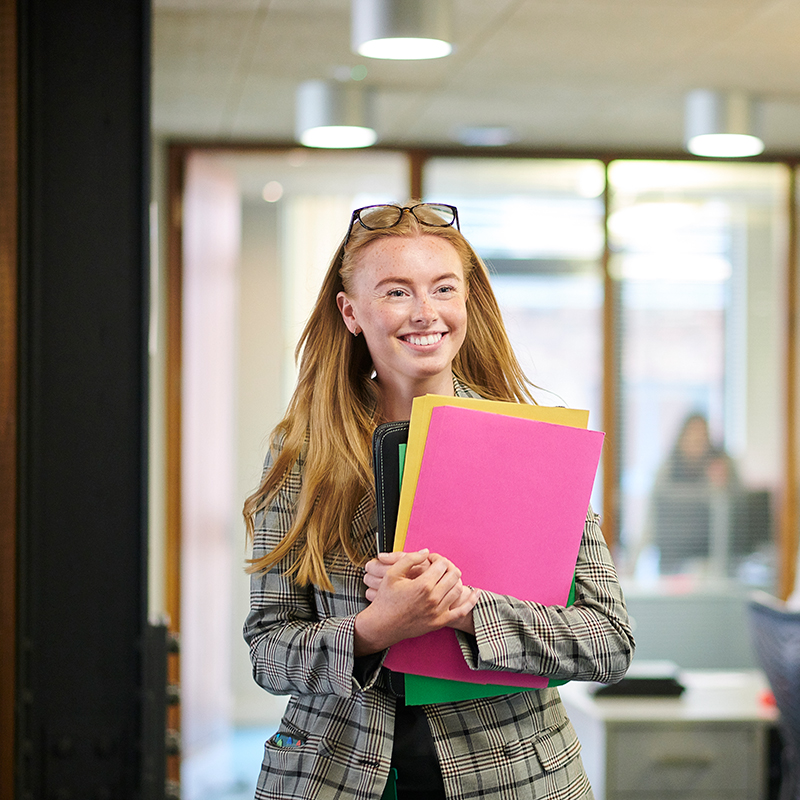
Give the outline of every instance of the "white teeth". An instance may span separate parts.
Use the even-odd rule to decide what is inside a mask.
[[[408,342],[417,346],[430,345],[434,344],[441,340],[442,334],[440,333],[436,333],[423,336],[409,335],[405,337]]]

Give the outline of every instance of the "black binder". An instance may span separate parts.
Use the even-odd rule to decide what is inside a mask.
[[[372,441],[373,447],[373,468],[375,476],[377,515],[378,524],[377,545],[379,552],[392,551],[399,507],[400,485],[402,476],[400,470],[400,447],[408,442],[409,421],[382,423],[374,432]]]

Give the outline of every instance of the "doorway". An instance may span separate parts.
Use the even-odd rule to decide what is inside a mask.
[[[180,636],[180,655],[171,680],[180,685],[180,706],[172,710],[172,726],[181,730],[181,751],[171,767],[185,800],[227,800],[252,798],[266,740],[277,727],[287,698],[271,697],[254,683],[241,628],[248,609],[248,580],[244,570],[247,554],[241,510],[243,499],[257,487],[271,429],[278,423],[295,384],[294,348],[331,257],[343,234],[353,206],[403,199],[408,193],[408,163],[404,153],[333,153],[290,150],[254,153],[175,148],[170,155],[167,269],[162,281],[164,328],[163,394],[166,410],[163,514],[164,604],[173,631]]]

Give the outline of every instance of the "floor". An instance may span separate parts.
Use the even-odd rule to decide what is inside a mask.
[[[183,760],[181,776],[181,800],[253,800],[255,787],[263,756],[264,742],[275,732],[276,727],[233,728],[229,736]]]
[[[233,729],[230,736],[213,747],[206,748],[183,762],[181,781],[181,800],[253,800],[255,787],[261,764],[264,742],[277,730],[276,726]],[[777,800],[780,781],[780,741],[776,730],[770,731],[770,757],[767,800]]]

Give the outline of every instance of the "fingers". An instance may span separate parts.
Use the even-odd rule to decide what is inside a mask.
[[[444,557],[438,554],[431,554],[427,549],[402,554],[402,557],[384,571],[383,575],[391,575],[393,579],[403,577],[414,580],[419,579],[439,601],[460,582],[461,572],[454,564]],[[378,575],[378,570],[370,570],[371,574]]]
[[[460,569],[444,556],[424,550],[410,552],[382,553],[366,565],[363,579],[366,586],[366,600],[372,604],[377,603],[393,615],[398,613],[404,620],[400,627],[412,620],[416,635],[452,624],[470,613],[477,599],[477,593],[462,583]]]
[[[378,575],[383,575],[389,567],[397,563],[406,553],[401,552],[382,552],[368,562],[365,567],[365,571]]]
[[[480,596],[480,590],[476,588],[468,586],[463,586],[463,590],[456,604],[450,607],[450,611],[455,615],[460,617],[465,615],[473,610]]]
[[[430,581],[431,591],[431,600],[444,609],[448,609],[459,600],[463,587],[461,579],[461,571],[446,559],[441,558],[432,563],[424,578]]]
[[[396,551],[394,552],[381,552],[377,554],[376,560],[380,563],[390,565],[396,563],[406,554],[402,551]]]
[[[388,567],[392,571],[397,575],[405,575],[415,567],[422,566],[428,560],[429,552],[427,548],[422,550],[395,554],[401,557]]]
[[[431,554],[426,560],[423,572],[414,580],[419,591],[419,602],[424,604],[428,616],[437,621],[436,626],[440,627],[447,624],[447,616],[450,609],[461,604],[464,587],[461,581],[461,571],[454,564],[444,557],[438,554]],[[409,572],[406,577],[411,577]]]
[[[365,573],[363,579],[368,588],[377,590],[385,578],[390,568],[400,564],[399,571],[396,576],[411,579],[418,577],[427,567],[428,549],[409,553],[401,552],[381,552],[376,558],[369,561],[365,566]],[[375,598],[368,595],[367,598],[371,603]]]
[[[380,586],[383,580],[383,577],[373,575],[369,573],[365,573],[363,580],[364,584],[369,588],[367,589],[377,590]]]
[[[474,621],[473,612],[480,595],[480,590],[464,586],[465,591],[462,595],[461,602],[450,609],[451,616],[446,625],[452,629],[459,630],[474,636],[476,632]]]
[[[415,554],[409,554],[402,552],[387,552],[379,553],[377,557],[369,561],[365,566],[365,582],[368,582],[366,576],[380,580],[385,576],[389,568],[400,562],[405,556],[410,555],[418,556],[418,564],[412,563],[411,569],[422,563],[427,555],[427,550],[419,551]]]

